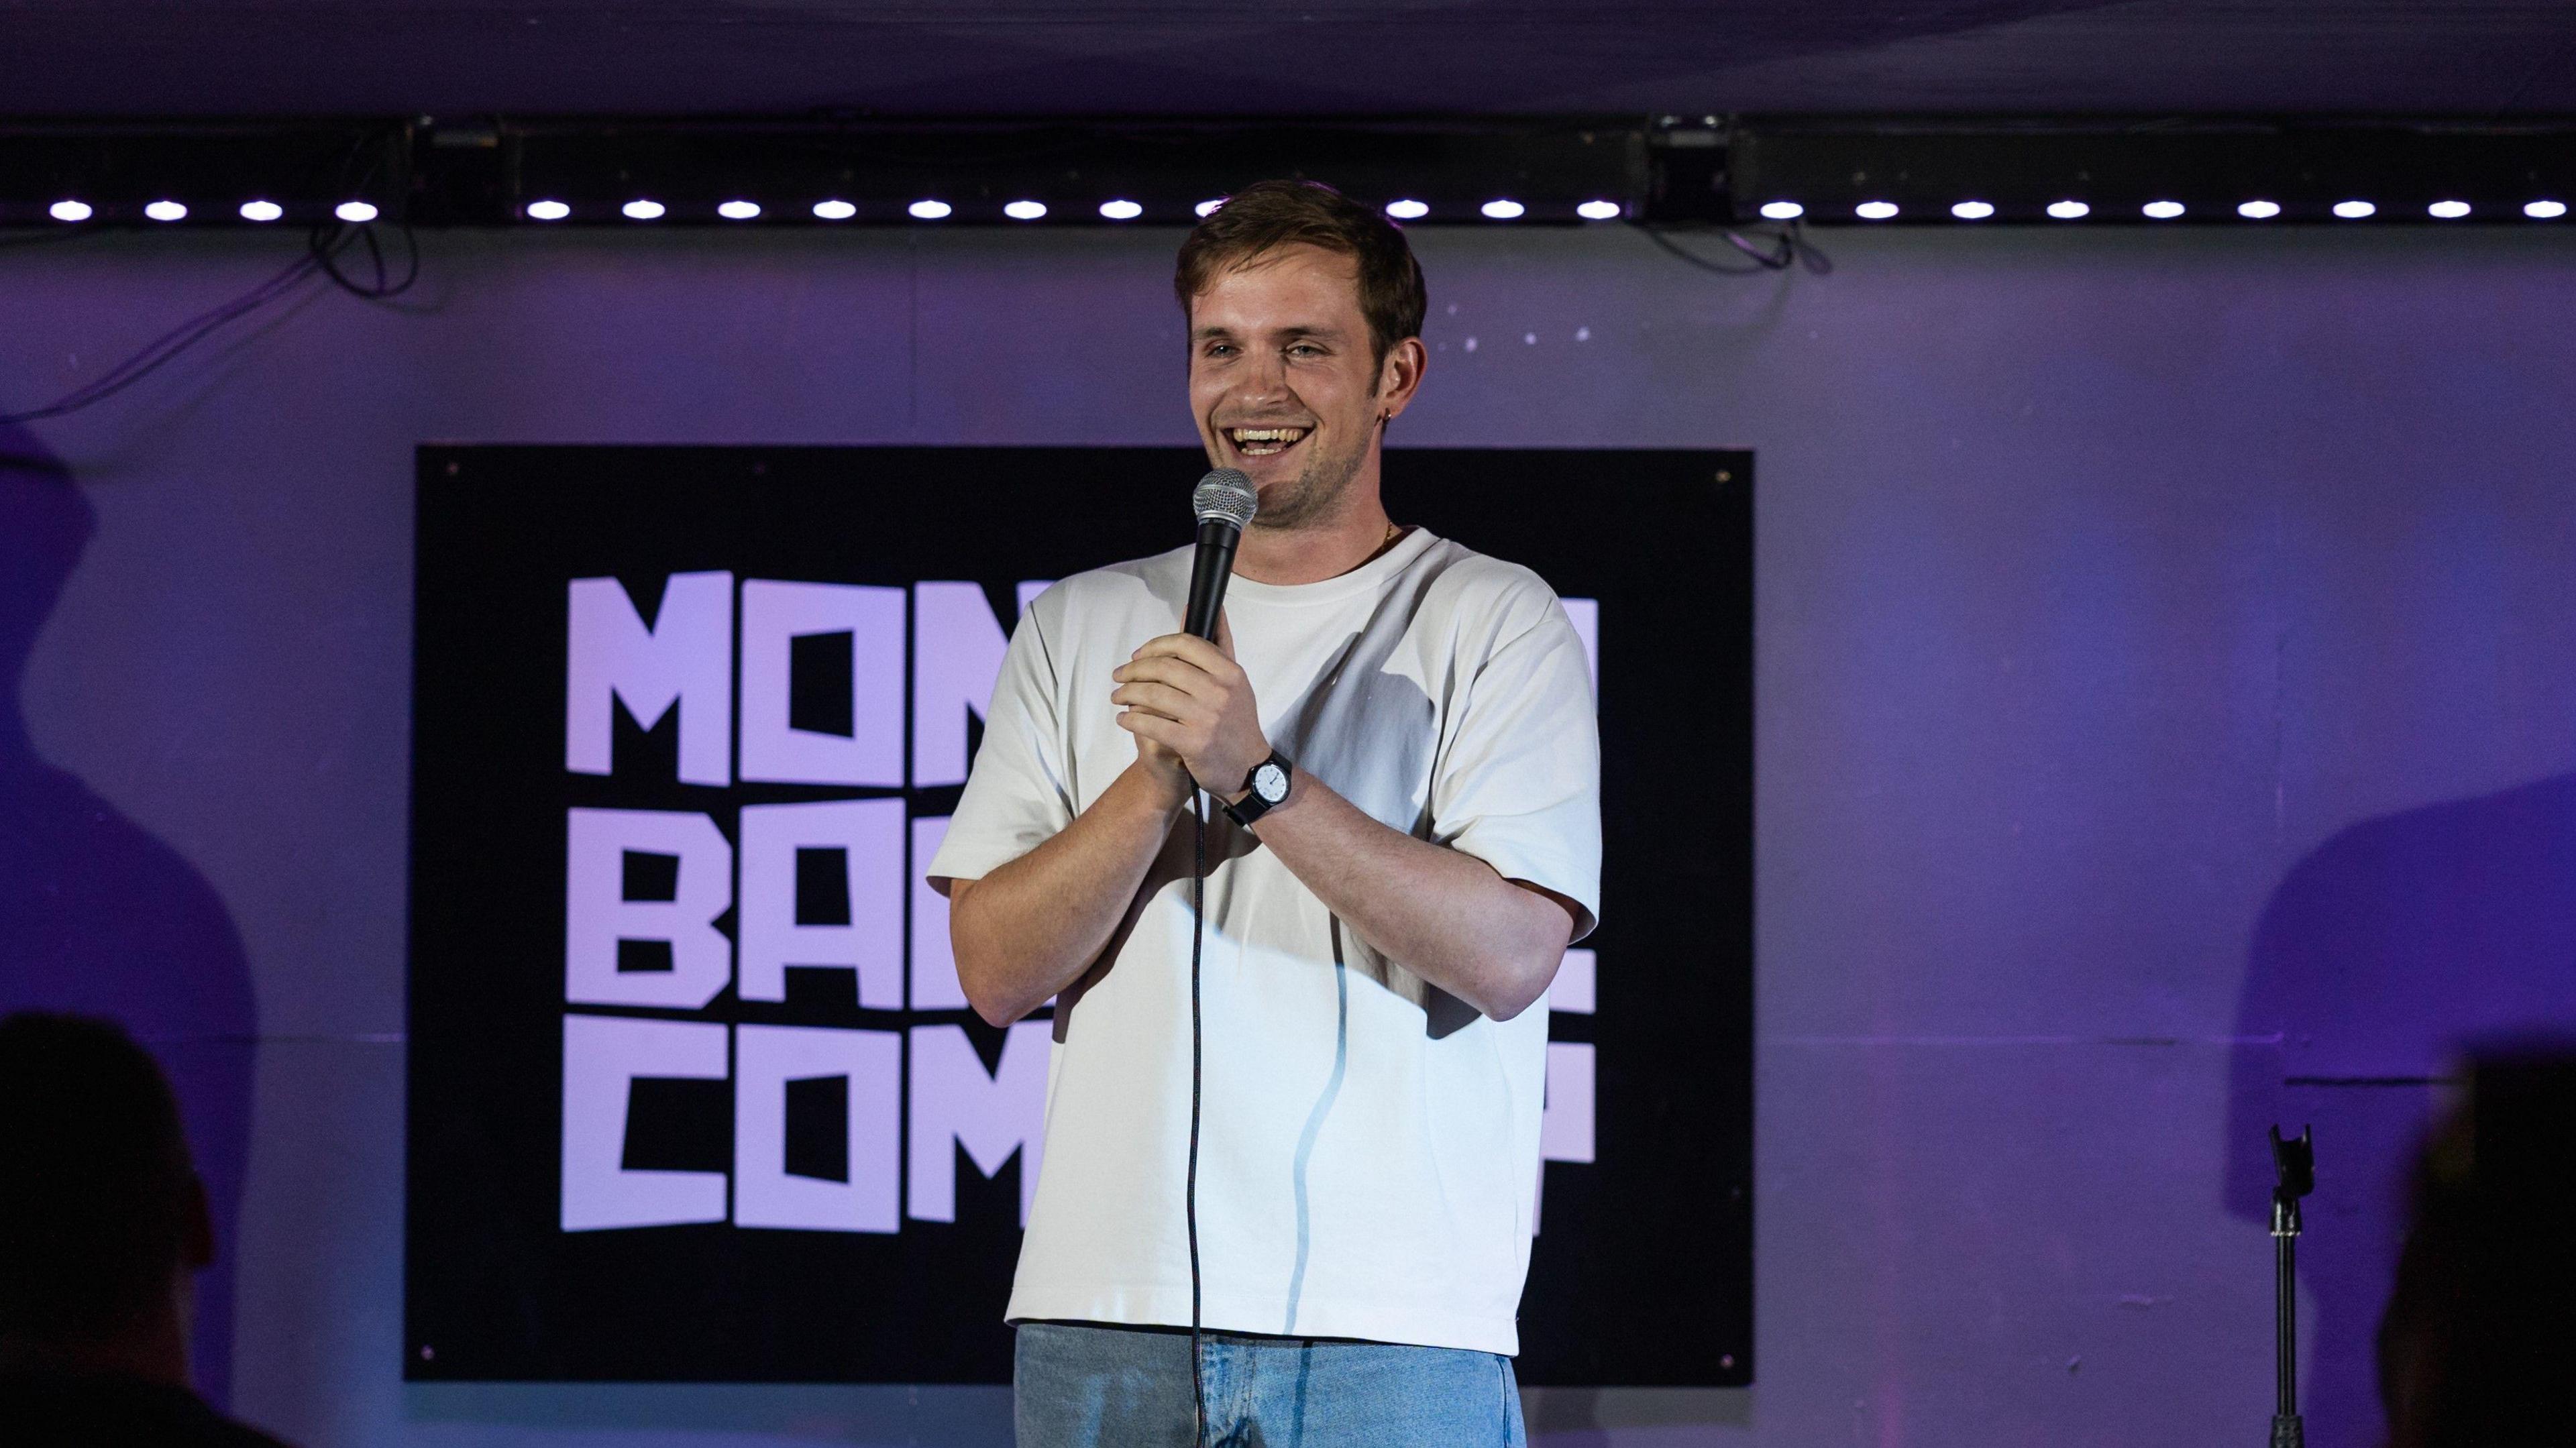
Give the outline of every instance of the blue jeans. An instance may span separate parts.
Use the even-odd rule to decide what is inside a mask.
[[[1516,1380],[1509,1359],[1479,1351],[1373,1343],[1203,1333],[1201,1364],[1213,1448],[1526,1448]],[[1017,1448],[1190,1448],[1196,1430],[1188,1332],[1028,1322],[1017,1327],[1014,1382]]]

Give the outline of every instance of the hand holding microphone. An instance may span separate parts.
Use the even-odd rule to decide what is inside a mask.
[[[1140,756],[1159,769],[1167,760],[1180,771],[1175,799],[1185,799],[1192,779],[1222,799],[1239,796],[1252,769],[1271,754],[1248,679],[1231,657],[1230,639],[1220,638],[1222,601],[1241,533],[1255,515],[1256,499],[1248,478],[1236,469],[1219,469],[1208,473],[1193,495],[1198,522],[1197,545],[1182,632],[1152,639],[1114,672],[1112,702],[1123,706],[1117,724],[1138,736]]]

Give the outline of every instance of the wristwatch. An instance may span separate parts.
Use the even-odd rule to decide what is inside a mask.
[[[1245,783],[1246,792],[1241,800],[1220,806],[1238,825],[1248,828],[1270,810],[1283,803],[1288,796],[1294,765],[1285,755],[1274,749],[1266,759],[1252,769]]]

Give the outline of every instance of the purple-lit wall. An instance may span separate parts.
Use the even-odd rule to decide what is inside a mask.
[[[2431,1090],[2301,1081],[2431,1076],[2461,1034],[2576,1020],[2576,237],[2430,229],[1827,234],[1834,274],[1724,278],[1686,268],[1628,232],[1421,232],[1433,293],[1431,378],[1399,441],[1447,444],[1753,446],[1760,471],[1759,1384],[1748,1392],[1533,1393],[1541,1444],[2173,1445],[2262,1440],[2272,1372],[2260,1128],[2314,1120],[2325,1186],[2310,1220],[2311,1442],[2369,1442],[2368,1337],[2394,1212],[2390,1176]],[[34,918],[43,879],[87,889],[89,915],[43,917],[89,955],[62,968],[196,1065],[206,1151],[239,1166],[230,1394],[240,1412],[316,1444],[735,1445],[1008,1441],[1007,1397],[991,1390],[403,1386],[397,1381],[410,448],[419,441],[1186,442],[1168,233],[434,236],[421,291],[390,308],[321,293],[90,414],[39,430],[82,494],[0,483],[0,644],[40,626],[24,667],[25,737],[0,727],[0,929]],[[152,236],[0,248],[0,407],[51,395],[283,262],[284,240]],[[36,990],[0,938],[0,1001]]]

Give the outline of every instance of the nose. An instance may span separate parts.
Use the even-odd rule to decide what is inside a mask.
[[[1254,408],[1286,400],[1290,394],[1281,360],[1274,356],[1263,356],[1237,374],[1235,392],[1237,402],[1247,408]]]

